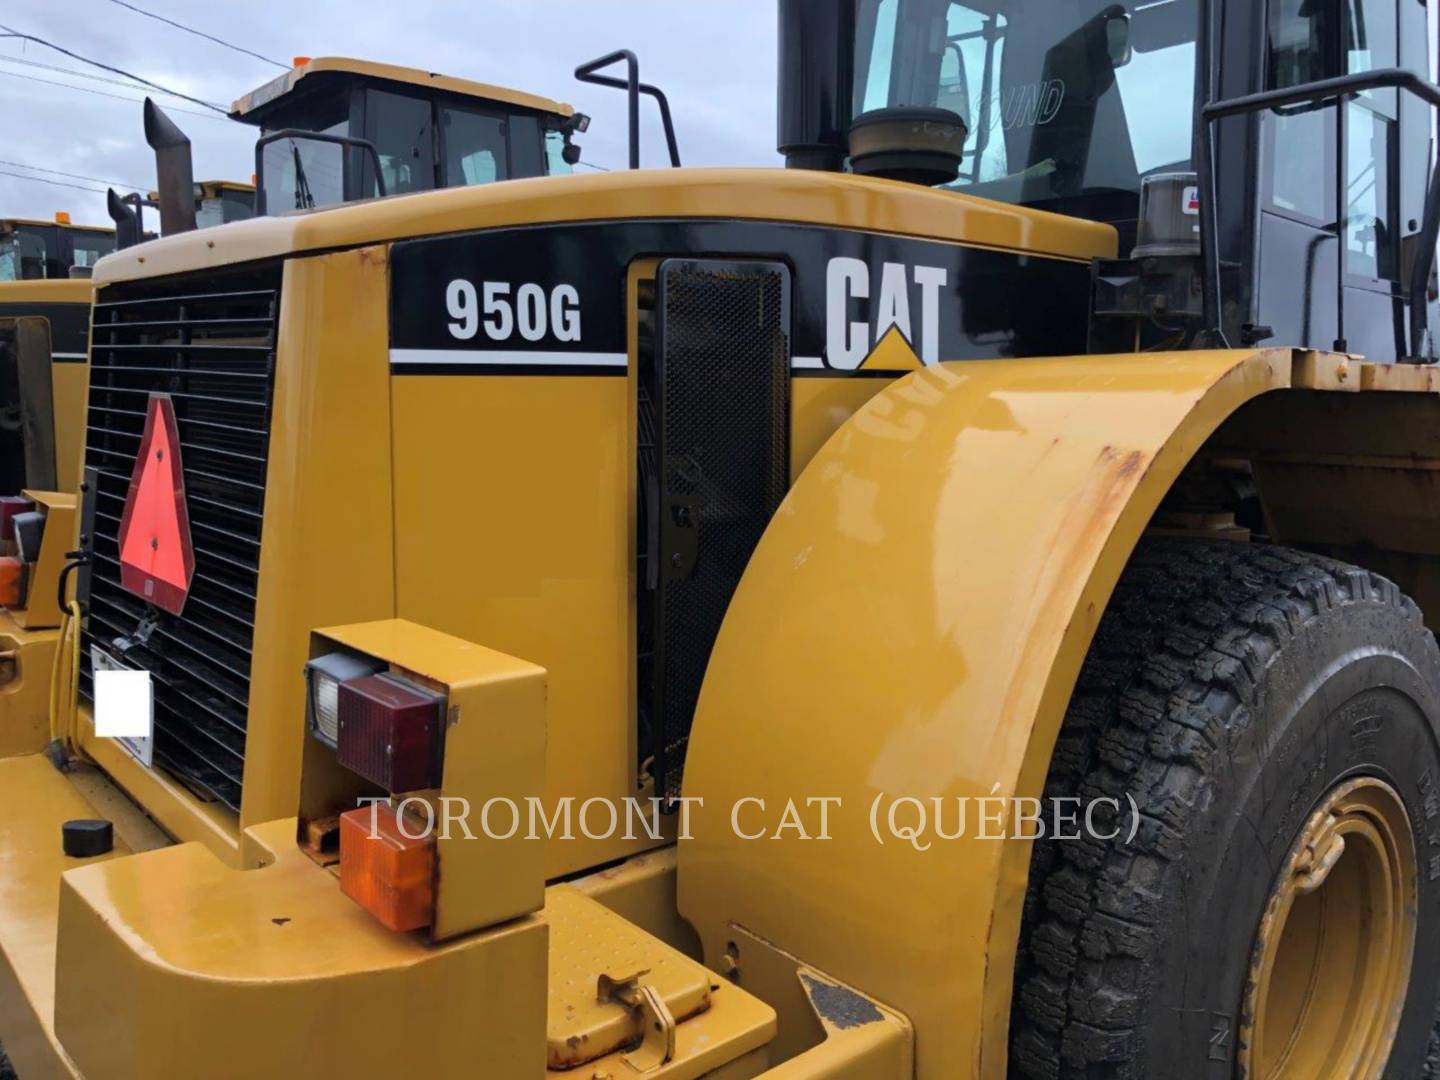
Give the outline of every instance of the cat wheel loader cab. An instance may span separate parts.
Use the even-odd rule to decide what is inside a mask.
[[[779,26],[780,169],[641,170],[437,188],[446,143],[438,100],[419,110],[434,137],[388,149],[365,133],[375,88],[350,89],[334,172],[298,168],[260,186],[288,205],[321,177],[431,180],[422,194],[277,215],[120,251],[97,268],[82,497],[62,544],[51,526],[29,583],[67,609],[48,728],[0,759],[0,1038],[23,1078],[368,1074],[825,1080],[979,1077],[1421,1077],[1440,999],[1438,520],[1440,400],[1431,283],[1440,213],[1428,135],[1437,105],[1420,3],[781,0]],[[634,162],[642,95],[669,106],[623,50],[576,72],[627,90]],[[327,87],[316,60],[276,82],[292,94]],[[123,684],[149,705],[117,706]]]
[[[195,216],[197,229],[249,219],[255,215],[255,185],[221,180],[208,180],[195,182]],[[143,205],[159,209],[160,192],[151,190],[144,199]]]
[[[379,195],[407,193],[569,172],[579,153],[570,136],[589,122],[566,104],[526,92],[400,66],[339,57],[299,58],[293,69],[233,103],[231,118],[260,127],[255,166],[259,187],[257,205],[261,214],[313,208]]]

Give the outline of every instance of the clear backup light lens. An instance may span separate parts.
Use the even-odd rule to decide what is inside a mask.
[[[374,659],[349,653],[335,652],[312,659],[306,666],[308,689],[307,728],[316,739],[333,749],[337,747],[339,685],[348,680],[362,678],[384,669],[384,665]]]

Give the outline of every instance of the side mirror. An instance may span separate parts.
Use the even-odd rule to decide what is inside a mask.
[[[1130,17],[1126,14],[1119,14],[1107,18],[1105,25],[1106,44],[1109,58],[1113,67],[1118,68],[1124,66],[1130,62],[1133,56],[1130,38]]]
[[[284,129],[262,136],[255,145],[256,216],[328,206],[387,193],[380,157],[373,143],[363,139],[297,129]],[[362,154],[374,172],[364,182],[373,186],[373,192],[361,192],[362,176],[360,166]]]
[[[566,141],[562,149],[562,158],[566,164],[573,166],[579,162],[581,158],[581,147],[573,143]]]

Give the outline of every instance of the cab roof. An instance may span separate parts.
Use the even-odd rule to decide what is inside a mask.
[[[344,57],[317,57],[300,63],[289,71],[235,101],[229,114],[232,119],[259,125],[278,103],[296,90],[305,79],[307,89],[317,82],[336,81],[345,78],[360,78],[412,86],[451,93],[565,117],[573,115],[572,105],[522,91],[412,68]]]
[[[227,180],[203,180],[195,182],[195,187],[201,190],[202,197],[209,198],[228,192],[237,192],[249,194],[253,194],[256,189],[254,184]],[[158,191],[153,190],[147,193],[147,199],[152,202],[158,201],[159,195]]]
[[[110,227],[96,226],[59,222],[53,220],[14,218],[2,218],[0,222],[0,232],[10,232],[17,226],[28,227],[52,227],[65,230],[112,234],[115,230]]]

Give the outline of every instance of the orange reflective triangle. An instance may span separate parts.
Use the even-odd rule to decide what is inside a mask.
[[[183,609],[195,568],[184,488],[177,424],[172,400],[167,394],[153,393],[149,400],[146,422],[130,483],[118,537],[122,586],[151,603],[176,615]]]

